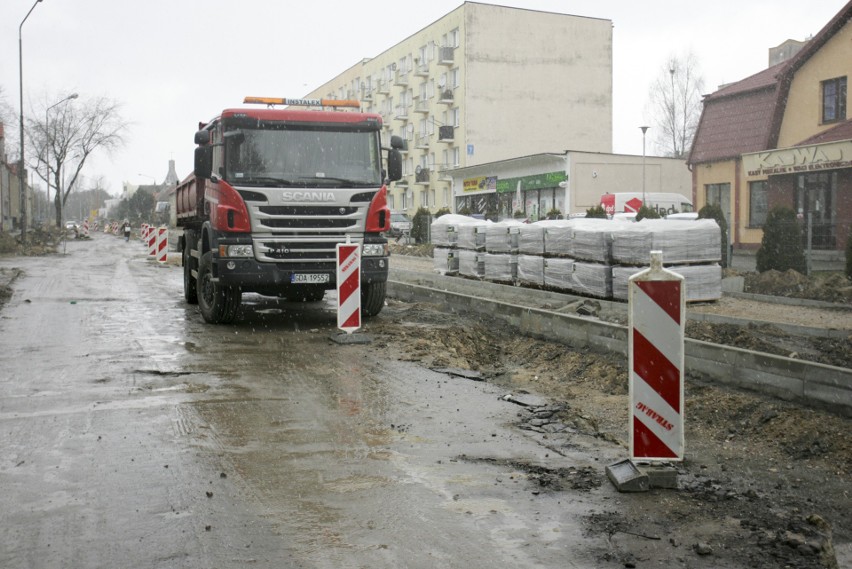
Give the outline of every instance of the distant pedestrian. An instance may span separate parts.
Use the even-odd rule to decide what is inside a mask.
[[[125,241],[129,241],[131,232],[131,227],[129,221],[125,221],[123,226],[123,230],[125,238]]]

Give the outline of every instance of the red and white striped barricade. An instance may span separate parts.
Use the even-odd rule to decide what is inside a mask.
[[[148,250],[148,257],[156,257],[157,251],[157,233],[154,227],[149,227],[148,234],[146,239]]]
[[[156,228],[157,233],[156,240],[156,258],[159,263],[166,263],[168,254],[168,231],[167,227]]]
[[[147,243],[148,232],[149,230],[149,225],[146,223],[142,223],[140,227],[140,239],[145,243]]]
[[[629,278],[628,288],[629,316],[628,347],[630,382],[629,450],[631,459],[645,461],[679,461],[684,459],[684,392],[683,388],[684,366],[685,285],[683,277],[662,267],[662,251],[651,251],[651,267]]]
[[[89,236],[89,223],[88,219],[83,220],[82,233],[85,236]]]
[[[361,327],[361,305],[360,282],[361,250],[360,245],[351,243],[347,240],[347,244],[340,243],[336,244],[337,256],[337,296],[338,300],[337,315],[337,328],[350,335]]]

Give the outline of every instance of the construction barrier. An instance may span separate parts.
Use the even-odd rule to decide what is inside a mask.
[[[159,263],[166,263],[168,255],[168,229],[165,227],[159,227],[157,230],[156,246],[157,252],[156,258]]]
[[[156,232],[153,227],[149,227],[148,234],[146,240],[147,245],[148,249],[148,257],[156,257],[157,251],[157,236]]]
[[[662,251],[651,251],[651,267],[629,278],[628,295],[629,325],[628,330],[628,353],[630,376],[630,408],[629,447],[631,459],[647,461],[684,460],[684,425],[683,421],[684,399],[683,385],[684,369],[685,294],[683,277],[662,267]]]
[[[345,243],[347,244],[338,243],[336,247],[337,251],[337,293],[338,301],[337,314],[338,328],[350,335],[361,327],[360,260],[360,244]]]

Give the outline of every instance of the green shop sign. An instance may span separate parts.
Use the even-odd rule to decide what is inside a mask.
[[[566,181],[567,177],[564,171],[557,171],[548,173],[512,178],[501,178],[497,180],[497,193],[511,193],[517,191],[518,183],[520,181],[522,191],[546,188],[551,188],[558,187],[560,182]]]

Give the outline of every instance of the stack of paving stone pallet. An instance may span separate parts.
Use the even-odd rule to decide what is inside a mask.
[[[667,269],[684,276],[686,287],[686,302],[718,300],[721,296],[721,232],[717,223],[711,219],[688,220],[669,220],[655,219],[629,224],[613,238],[612,252],[614,265],[613,272],[613,298],[627,300],[629,277],[647,267],[650,262],[650,250],[660,250],[663,254],[663,262]]]
[[[433,222],[431,226],[432,243],[435,247],[433,254],[435,270],[441,274],[458,274],[470,277],[484,277],[482,253],[484,251],[485,229],[492,222],[480,220],[467,216],[452,214],[448,214],[440,217]]]
[[[683,221],[667,220],[646,220],[636,223],[597,219],[575,219],[525,224],[511,220],[495,223],[455,215],[439,224],[447,215],[433,222],[432,235],[439,235],[440,246],[435,249],[436,271],[453,274],[447,267],[454,266],[450,260],[457,260],[456,271],[461,275],[495,281],[567,291],[602,298],[626,299],[628,278],[648,266],[651,250],[662,250],[664,265],[686,277],[687,301],[715,300],[721,297],[721,269],[718,264],[721,254],[721,237],[718,225],[712,220]],[[456,239],[443,239],[447,234],[454,234]]]

